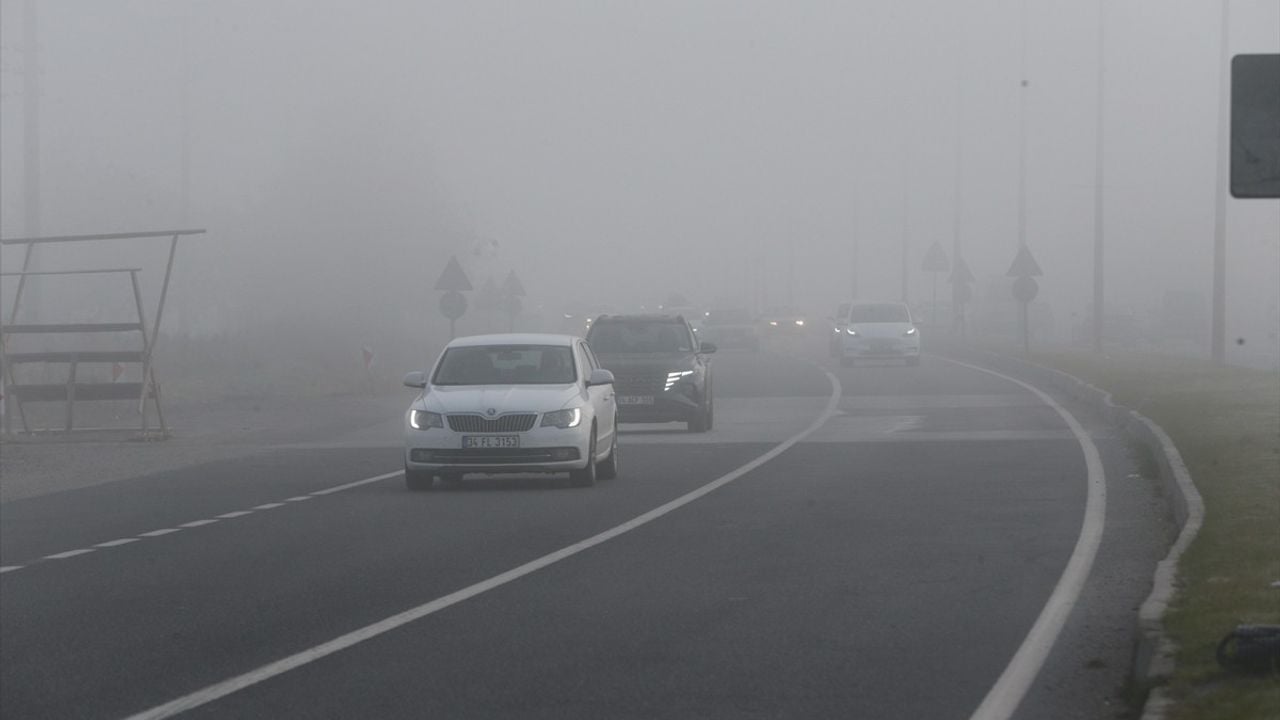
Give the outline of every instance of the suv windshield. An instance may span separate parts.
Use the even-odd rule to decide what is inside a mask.
[[[694,347],[693,340],[684,323],[676,321],[636,321],[599,322],[591,328],[587,339],[593,351],[599,354],[682,353],[692,352]]]
[[[910,322],[910,315],[905,305],[898,303],[881,303],[879,304],[863,304],[851,306],[848,319],[849,324],[862,323],[897,323]]]
[[[570,347],[563,346],[495,345],[491,346],[471,346],[450,348],[445,351],[432,381],[434,385],[501,385],[524,384],[568,384],[575,381],[576,375]]]

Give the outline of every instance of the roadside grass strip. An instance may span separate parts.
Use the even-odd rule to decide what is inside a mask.
[[[1164,619],[1165,628],[1178,647],[1174,672],[1164,692],[1174,705],[1166,711],[1169,720],[1242,720],[1246,718],[1280,717],[1280,674],[1249,676],[1223,673],[1215,661],[1215,650],[1222,637],[1239,623],[1280,624],[1280,589],[1270,585],[1280,579],[1280,373],[1249,369],[1216,367],[1206,363],[1157,356],[1119,355],[1103,358],[1077,353],[1059,353],[1034,356],[1036,362],[1063,370],[1113,394],[1115,401],[1139,412],[1163,427],[1178,449],[1205,504],[1204,526],[1179,562],[1174,598]]]
[[[160,537],[218,523],[223,520],[235,519],[271,509],[282,507],[289,503],[295,503],[399,476],[403,471],[395,471],[312,492],[305,495],[291,497],[282,502],[265,503],[248,509],[228,512],[167,527],[140,533],[136,535],[98,543],[89,547],[74,549],[51,554],[22,563],[0,567],[0,574],[6,574],[27,568],[50,560],[62,560],[92,553],[98,550],[111,549],[136,543],[142,540]]]

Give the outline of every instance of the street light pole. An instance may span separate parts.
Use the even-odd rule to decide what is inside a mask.
[[[1229,104],[1230,100],[1229,51],[1229,0],[1222,0],[1222,9],[1220,33],[1220,80],[1218,118],[1217,181],[1214,187],[1215,197],[1215,214],[1212,293],[1211,359],[1216,364],[1223,364],[1225,360],[1225,326],[1226,298],[1225,294],[1226,258],[1227,193],[1229,152]]]
[[[1105,0],[1098,0],[1098,35],[1096,121],[1095,192],[1093,292],[1093,348],[1096,353],[1102,354],[1104,345],[1104,254],[1104,110],[1105,88],[1104,84],[1105,66]]]

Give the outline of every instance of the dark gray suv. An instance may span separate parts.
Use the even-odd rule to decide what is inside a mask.
[[[602,315],[595,320],[587,336],[588,343],[604,368],[613,372],[619,419],[623,422],[686,422],[690,432],[704,432],[712,428],[714,417],[713,382],[709,355],[717,349],[710,343],[700,343],[688,322],[680,315]]]

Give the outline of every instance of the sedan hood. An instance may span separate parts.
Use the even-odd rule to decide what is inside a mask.
[[[853,329],[861,336],[869,338],[902,338],[906,332],[912,328],[913,324],[906,322],[884,322],[882,323],[852,323],[848,327]]]
[[[504,385],[482,386],[431,386],[422,404],[425,410],[442,413],[487,413],[491,408],[495,415],[514,412],[544,412],[564,408],[581,395],[581,388],[576,383],[559,385]]]

